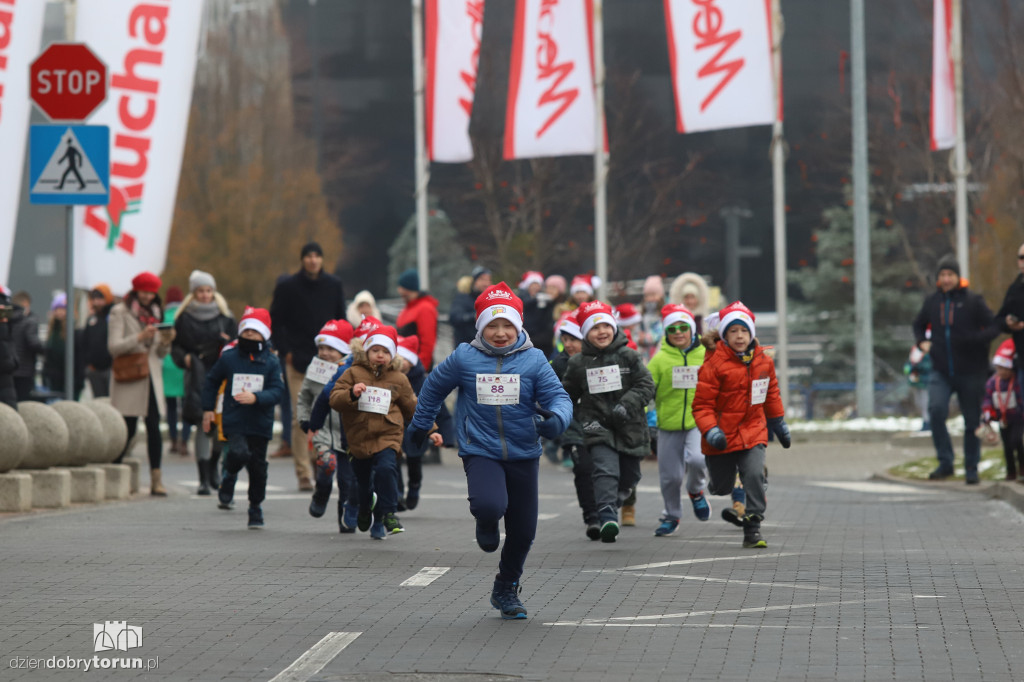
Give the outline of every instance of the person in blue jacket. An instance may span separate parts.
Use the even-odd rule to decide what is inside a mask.
[[[272,436],[274,409],[284,391],[281,367],[277,357],[268,350],[271,331],[270,315],[265,309],[247,308],[238,325],[239,338],[236,345],[225,349],[207,374],[202,394],[203,432],[209,432],[214,419],[214,411],[221,385],[226,382],[222,418],[222,429],[228,443],[224,475],[218,491],[219,506],[223,509],[231,509],[238,472],[244,467],[248,470],[249,529],[263,528],[264,522],[261,505],[265,497],[267,478],[267,446]]]
[[[475,302],[477,336],[469,343],[460,344],[446,360],[429,373],[421,391],[409,434],[414,444],[421,447],[446,396],[455,388],[459,389],[455,415],[459,453],[467,477],[470,509],[476,520],[476,539],[483,552],[495,552],[500,545],[499,522],[504,517],[506,536],[490,601],[505,619],[523,619],[528,615],[518,595],[523,567],[536,533],[538,510],[538,470],[542,451],[539,436],[552,439],[565,432],[572,418],[572,404],[542,350],[536,349],[522,328],[523,303],[503,281],[484,290]]]

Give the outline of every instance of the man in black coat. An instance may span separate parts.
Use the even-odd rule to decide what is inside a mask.
[[[13,308],[9,315],[10,332],[18,362],[18,366],[14,373],[13,378],[18,401],[28,400],[35,386],[37,356],[45,352],[45,347],[39,337],[39,322],[31,312],[31,299],[26,291],[13,294],[10,300]]]
[[[272,342],[282,360],[292,405],[292,440],[291,447],[300,490],[313,490],[311,458],[306,435],[297,424],[296,401],[308,366],[317,351],[314,339],[326,321],[345,318],[345,299],[340,279],[323,271],[323,252],[319,244],[311,242],[303,246],[301,252],[302,269],[295,274],[280,280],[275,288],[270,311],[272,326]]]
[[[1001,306],[995,317],[996,322],[1001,330],[1012,335],[1015,348],[1024,350],[1024,245],[1021,245],[1017,252],[1017,267],[1021,271],[1008,288]],[[1024,367],[1019,357],[1016,361],[1019,376]],[[1019,352],[1020,356],[1024,357],[1024,352]]]
[[[15,389],[13,375],[18,366],[18,362],[11,333],[12,329],[10,318],[13,308],[10,299],[10,294],[6,287],[0,286],[0,402],[17,410],[17,397]]]
[[[978,466],[980,458],[980,443],[975,433],[980,423],[981,406],[988,372],[988,351],[990,343],[1000,332],[991,311],[982,297],[969,291],[960,277],[960,268],[954,256],[948,255],[940,259],[937,268],[938,291],[927,297],[913,324],[915,339],[920,350],[931,355],[933,369],[929,385],[929,413],[933,440],[939,464],[929,477],[934,480],[947,478],[953,474],[954,451],[945,423],[948,416],[950,395],[956,393],[965,424],[964,449],[966,481],[969,485],[979,483]],[[931,340],[926,339],[926,330],[931,327]]]
[[[108,349],[108,317],[115,300],[106,285],[100,285],[90,292],[89,301],[91,312],[82,333],[82,358],[85,368],[85,376],[91,388],[94,398],[107,397],[110,393],[111,366],[113,361]]]

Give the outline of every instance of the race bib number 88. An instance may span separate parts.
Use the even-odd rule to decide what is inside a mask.
[[[520,404],[520,374],[476,374],[477,403],[483,405],[509,405]]]

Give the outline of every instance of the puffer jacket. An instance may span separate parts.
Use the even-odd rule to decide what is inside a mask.
[[[315,429],[316,433],[311,440],[317,453],[321,453],[331,449],[341,453],[347,451],[347,444],[344,440],[340,417],[331,410],[327,410],[324,422]],[[303,380],[296,403],[296,415],[299,422],[309,422],[313,406],[317,398],[328,384],[318,382],[307,375]]]
[[[575,419],[581,424],[586,446],[605,445],[622,454],[643,458],[651,453],[650,434],[645,415],[646,406],[654,398],[655,388],[651,375],[638,352],[627,347],[628,338],[618,330],[611,343],[600,351],[584,339],[581,352],[570,359],[562,382],[575,406]],[[601,393],[590,393],[586,370],[614,366],[619,366],[622,389]],[[613,408],[620,403],[627,409],[627,417],[622,419],[613,413]]]
[[[405,421],[410,420],[416,409],[417,401],[407,377],[400,371],[401,359],[397,356],[386,366],[375,368],[371,366],[361,343],[358,339],[352,346],[352,364],[335,383],[330,396],[330,407],[339,412],[351,455],[358,459],[368,459],[389,447],[397,453],[401,451],[405,428]],[[359,410],[359,399],[352,396],[352,388],[359,383],[388,390],[391,396],[388,412],[383,414]]]
[[[419,403],[411,427],[425,431],[438,413],[445,397],[455,388],[459,389],[455,417],[460,456],[474,455],[499,460],[526,460],[539,458],[542,453],[537,426],[537,404],[553,414],[547,419],[555,420],[558,434],[565,431],[572,417],[572,406],[543,352],[533,347],[527,332],[521,332],[509,352],[498,354],[484,344],[479,335],[470,343],[459,345],[450,356],[429,373],[419,396]],[[518,404],[492,405],[477,403],[477,381],[480,374],[517,374],[520,378],[520,394]]]
[[[696,337],[690,347],[682,350],[663,340],[657,353],[651,358],[648,367],[656,387],[655,399],[658,429],[669,431],[689,430],[696,426],[692,410],[696,388],[678,389],[673,387],[673,375],[675,367],[700,367],[704,362],[706,350]]]
[[[433,353],[437,340],[438,306],[437,299],[422,291],[419,296],[406,304],[397,317],[395,325],[399,336],[417,336],[419,340],[418,356],[426,371],[430,371],[433,366]]]
[[[583,445],[584,441],[581,426],[575,419],[572,419],[569,426],[558,440],[558,444],[563,447],[575,445]],[[570,357],[566,351],[562,349],[550,362],[553,369],[560,382],[564,377]]]
[[[227,381],[223,404],[222,429],[226,436],[240,435],[255,436],[271,439],[274,419],[274,410],[285,390],[282,375],[282,369],[277,357],[265,346],[263,351],[253,356],[248,356],[240,352],[236,346],[226,348],[207,374],[202,394],[203,411],[214,411],[221,383]],[[241,405],[230,395],[234,374],[259,374],[263,376],[263,389],[254,393],[258,401],[251,405]]]
[[[773,361],[755,341],[750,365],[744,363],[726,343],[719,341],[705,361],[700,371],[693,409],[695,422],[702,435],[702,451],[706,455],[715,455],[748,449],[760,444],[768,444],[767,419],[784,417],[784,409],[780,396]],[[703,437],[708,431],[717,425],[727,438],[727,449],[718,450],[711,447]],[[767,395],[763,404],[752,404],[753,381],[768,380]]]

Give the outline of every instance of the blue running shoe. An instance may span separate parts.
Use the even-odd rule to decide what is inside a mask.
[[[676,531],[679,525],[679,520],[668,517],[663,517],[659,520],[660,524],[656,529],[654,533],[655,537],[663,537],[671,535]]]
[[[709,520],[712,510],[706,498],[702,492],[695,495],[691,494],[690,497],[695,516],[701,521],[705,521]]]
[[[518,581],[504,581],[495,579],[490,601],[491,605],[500,611],[502,619],[527,619],[527,612],[518,595],[522,589]]]
[[[313,494],[309,507],[309,514],[315,518],[319,518],[323,516],[326,510],[329,499],[331,488],[322,486],[318,483]]]
[[[381,540],[385,539],[387,532],[385,525],[381,522],[374,522],[370,528],[370,532],[371,538],[377,540]]]
[[[358,506],[343,503],[343,510],[339,520],[339,526],[348,530],[343,532],[355,531],[358,521]]]
[[[230,510],[233,506],[233,498],[235,485],[238,477],[225,472],[218,490],[219,509]]]
[[[249,519],[248,524],[248,529],[262,529],[264,526],[264,521],[262,511],[260,507],[249,507],[248,514]]]

